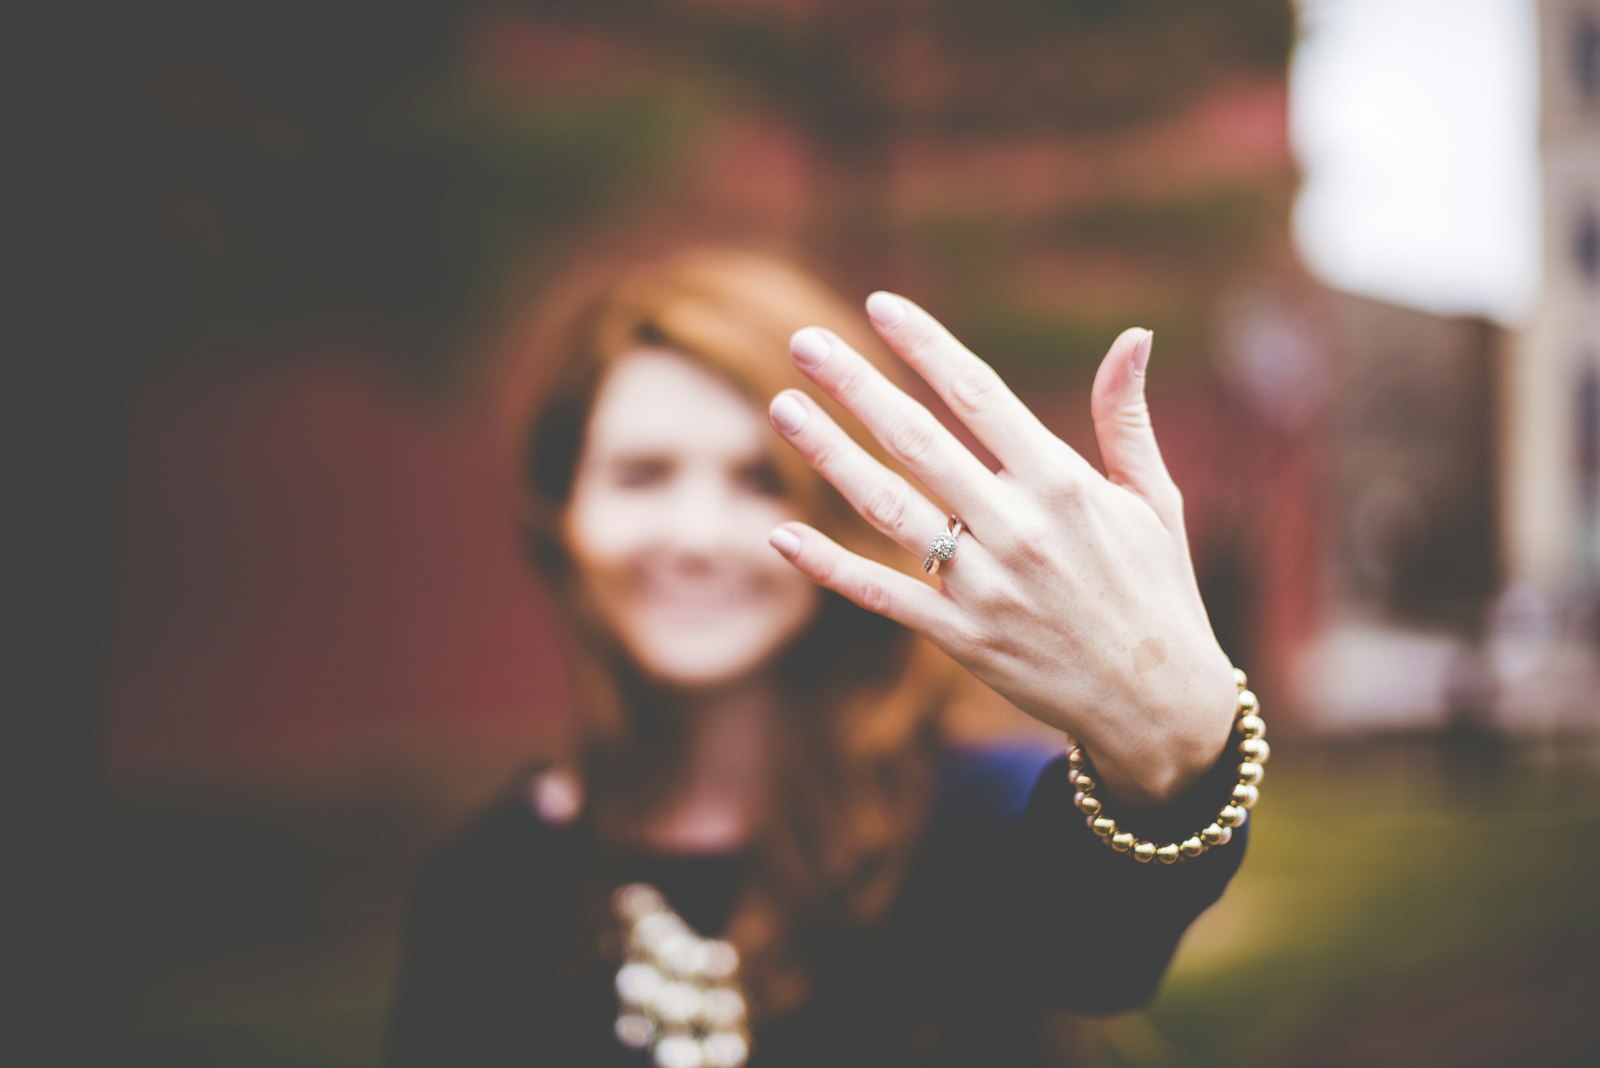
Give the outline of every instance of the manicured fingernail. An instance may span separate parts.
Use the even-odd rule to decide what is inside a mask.
[[[1146,328],[1136,343],[1132,361],[1134,374],[1144,376],[1150,355],[1153,341],[1153,332]]]
[[[821,365],[828,357],[832,347],[831,340],[820,330],[808,327],[797,331],[791,339],[790,346],[791,351],[798,363],[807,368],[814,368]]]
[[[769,543],[785,556],[792,559],[797,553],[800,547],[799,539],[788,529],[779,527],[769,532]]]
[[[899,298],[886,292],[879,291],[871,294],[866,301],[866,307],[869,315],[877,325],[887,328],[895,326],[905,319],[907,312],[905,302]]]
[[[790,394],[784,393],[777,396],[772,403],[769,410],[772,420],[782,432],[791,434],[799,430],[804,424],[807,418],[807,414],[803,406]]]

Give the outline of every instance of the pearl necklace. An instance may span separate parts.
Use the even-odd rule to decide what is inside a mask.
[[[619,1041],[628,1047],[651,1051],[656,1068],[743,1068],[750,1053],[746,1003],[737,979],[738,951],[726,941],[701,939],[651,885],[636,883],[617,889],[612,901],[625,930],[625,957],[614,981],[620,1004],[614,1030]]]

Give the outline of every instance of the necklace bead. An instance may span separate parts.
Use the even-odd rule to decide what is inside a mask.
[[[701,938],[666,902],[657,889],[638,882],[621,888],[612,896],[616,914],[624,929],[625,957],[614,982],[620,1006],[614,1029],[618,1041],[629,1048],[648,1050],[658,1068],[743,1068],[749,1056],[748,1009],[737,979],[739,961],[737,949],[725,940]]]

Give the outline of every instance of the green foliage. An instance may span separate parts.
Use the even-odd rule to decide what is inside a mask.
[[[1541,1046],[1560,1063],[1588,1038],[1571,1000],[1554,988],[1536,991],[1547,1002],[1546,1033],[1533,1037],[1496,1015],[1522,985],[1571,985],[1571,970],[1526,962],[1580,956],[1577,973],[1600,983],[1592,952],[1600,948],[1600,917],[1593,908],[1593,889],[1600,884],[1600,857],[1582,845],[1600,831],[1600,790],[1522,771],[1494,780],[1441,781],[1432,768],[1377,767],[1357,758],[1332,775],[1275,762],[1253,821],[1251,857],[1225,898],[1194,928],[1158,1000],[1145,1012],[1095,1027],[1096,1065],[1166,1066],[1355,1063],[1402,1065],[1460,1062],[1442,1055],[1465,1038],[1484,1052],[1473,1064],[1500,1064],[1492,1050],[1507,1041],[1530,1051]],[[1518,1063],[1549,1063],[1531,1055]]]

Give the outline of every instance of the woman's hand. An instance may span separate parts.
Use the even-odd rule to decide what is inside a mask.
[[[955,557],[940,567],[941,590],[913,576],[933,535],[946,529],[947,511],[871,456],[803,392],[788,390],[774,398],[769,413],[777,430],[872,524],[910,553],[905,573],[853,554],[805,523],[787,523],[773,531],[772,544],[816,582],[929,638],[1017,707],[1083,742],[1107,791],[1125,805],[1151,807],[1171,799],[1217,760],[1230,733],[1236,692],[1231,665],[1213,635],[1190,560],[1180,493],[1165,467],[1150,422],[1143,386],[1151,332],[1130,328],[1115,340],[1099,369],[1092,392],[1092,415],[1108,478],[1044,426],[994,372],[922,309],[898,296],[876,292],[867,302],[869,317],[890,348],[922,377],[1003,466],[993,473],[931,414],[834,334],[812,326],[794,334],[790,352],[801,371],[854,416],[931,492],[964,522]]]

